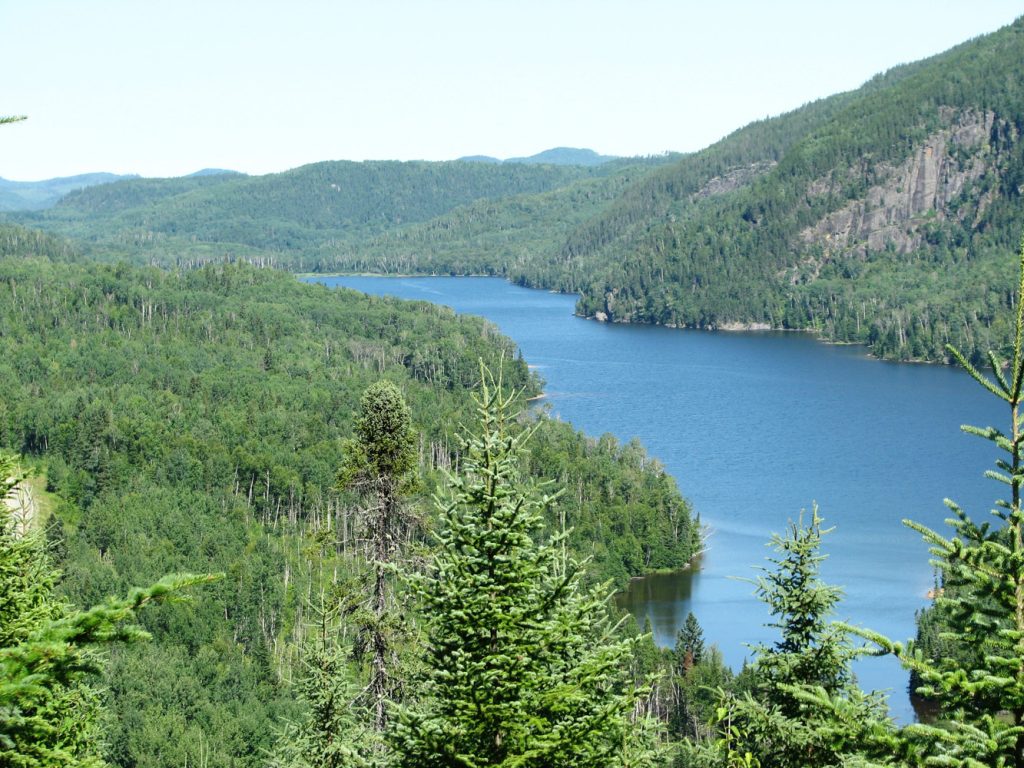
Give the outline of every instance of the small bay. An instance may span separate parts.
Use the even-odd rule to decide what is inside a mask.
[[[996,459],[989,443],[960,433],[961,423],[1001,427],[1009,418],[998,402],[961,371],[942,366],[886,363],[869,358],[861,347],[825,345],[802,333],[757,332],[741,333],[683,331],[656,327],[602,324],[573,316],[575,297],[521,288],[496,278],[417,278],[321,277],[307,279],[375,294],[434,302],[488,318],[516,342],[546,383],[544,401],[551,414],[594,436],[609,432],[624,442],[636,436],[677,481],[709,532],[706,550],[693,570],[633,580],[619,602],[650,626],[659,645],[670,645],[690,610],[735,670],[751,655],[746,643],[771,642],[774,633],[763,626],[770,619],[747,582],[770,554],[767,539],[816,503],[832,532],[825,539],[824,578],[845,590],[837,617],[901,640],[914,636],[914,612],[925,606],[935,578],[925,543],[900,522],[907,517],[941,530],[948,513],[942,498],[952,498],[981,520],[1003,488],[981,476]],[[903,723],[913,718],[905,673],[890,659],[864,659],[856,665],[862,687],[889,690],[892,713]]]

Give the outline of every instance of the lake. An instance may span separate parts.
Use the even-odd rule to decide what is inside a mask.
[[[620,602],[643,621],[648,619],[659,645],[673,645],[676,632],[691,610],[734,670],[750,655],[745,643],[770,642],[775,636],[762,626],[769,618],[748,582],[766,562],[768,538],[817,502],[827,525],[836,527],[824,540],[824,579],[845,589],[837,617],[901,640],[914,636],[914,612],[924,606],[935,578],[924,542],[900,523],[907,517],[941,529],[947,514],[942,498],[951,497],[981,519],[1003,487],[981,477],[996,458],[990,443],[960,433],[961,423],[1002,427],[1009,419],[1001,404],[961,371],[944,366],[885,363],[867,357],[862,347],[824,345],[806,334],[767,332],[738,333],[693,331],[598,323],[573,316],[575,297],[521,288],[496,278],[411,278],[319,277],[317,282],[448,305],[459,312],[485,316],[512,338],[545,381],[546,406],[552,414],[595,436],[609,431],[624,442],[636,435],[675,479],[709,531],[708,545],[696,571],[634,580]],[[865,689],[890,689],[892,714],[904,723],[913,717],[906,689],[908,676],[890,659],[864,659],[856,665],[857,678]]]

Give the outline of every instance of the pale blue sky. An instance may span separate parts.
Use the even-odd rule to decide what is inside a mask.
[[[465,154],[526,155],[558,145],[589,147],[603,153],[628,155],[697,150],[746,123],[858,85],[889,66],[922,58],[1007,24],[1024,11],[1020,0],[746,1],[590,0],[586,2],[477,0],[318,2],[314,0],[0,0],[0,46],[6,67],[0,86],[0,114],[28,114],[29,121],[0,129],[0,177],[27,181],[91,171],[177,176],[210,166],[264,174],[326,159],[451,159]]]

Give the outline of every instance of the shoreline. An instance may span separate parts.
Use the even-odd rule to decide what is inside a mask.
[[[814,334],[814,340],[819,343],[832,346],[859,346],[865,348],[864,357],[881,362],[901,364],[949,366],[953,364],[939,360],[919,359],[900,359],[876,356],[864,342],[824,339],[813,328],[774,328],[766,323],[738,323],[729,322],[720,327],[712,328],[699,328],[683,325],[601,319],[595,315],[584,315],[574,312],[573,316],[583,319],[610,325],[646,326],[688,331],[734,333],[797,333]],[[446,277],[451,278],[478,278],[483,277],[500,279],[510,284],[531,290],[540,290],[561,295],[579,295],[569,292],[564,292],[543,287],[522,285],[514,282],[504,275],[481,273],[454,274],[446,273],[425,273],[337,272],[316,273],[292,272],[296,278],[339,277],[416,278]]]
[[[867,345],[862,342],[827,339],[821,336],[813,328],[776,328],[764,323],[727,323],[722,326],[710,328],[702,328],[684,325],[602,319],[596,315],[582,315],[574,312],[575,317],[609,325],[644,326],[705,333],[748,333],[752,334],[769,333],[796,333],[812,335],[815,342],[830,346],[854,346],[863,348],[865,357],[876,361],[895,364],[938,365],[947,366],[953,364],[940,361],[919,358],[909,359],[900,359],[880,357],[872,353]]]
[[[699,570],[699,562],[703,555],[708,551],[706,547],[694,553],[688,561],[682,566],[678,568],[657,568],[648,570],[643,573],[630,576],[627,583],[630,583],[643,580],[652,576],[680,574],[687,572],[695,572]],[[625,588],[616,591],[615,594],[620,594],[626,591]]]

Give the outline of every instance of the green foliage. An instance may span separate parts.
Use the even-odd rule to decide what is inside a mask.
[[[479,358],[493,366],[505,358],[505,379],[532,395],[538,386],[512,346],[492,325],[427,304],[381,299],[299,283],[291,275],[229,263],[186,272],[84,263],[60,240],[14,226],[0,229],[0,441],[44,465],[49,488],[59,497],[49,537],[64,575],[57,588],[73,604],[88,606],[174,571],[224,571],[225,579],[205,589],[201,602],[158,605],[140,617],[153,642],[114,650],[103,674],[106,758],[116,764],[157,768],[202,763],[212,768],[259,764],[274,742],[274,723],[304,719],[290,682],[303,676],[312,595],[336,596],[348,611],[343,646],[351,650],[355,620],[368,614],[354,587],[367,577],[366,519],[355,495],[336,487],[346,440],[355,437],[362,396],[381,379],[398,387],[420,432],[412,443],[423,491],[436,490],[442,472],[458,459],[450,429],[472,416],[469,390],[479,382]],[[696,527],[672,480],[640,450],[584,438],[565,425],[539,425],[532,448],[553,460],[524,468],[530,477],[572,482],[564,507],[569,524],[580,527],[567,542],[571,552],[584,553],[598,536],[608,555],[596,558],[592,578],[622,580],[664,560],[684,562],[692,555],[688,535]],[[366,669],[355,664],[343,684],[364,688]],[[417,488],[409,512],[424,512]],[[546,523],[557,528],[560,516],[553,511]]]
[[[526,766],[593,766],[634,764],[629,756],[635,727],[628,721],[639,692],[622,681],[622,667],[636,641],[611,639],[604,595],[581,591],[577,564],[564,558],[557,539],[541,544],[543,510],[554,498],[524,483],[520,474],[520,456],[531,431],[515,430],[511,410],[515,401],[485,369],[478,402],[480,434],[464,439],[462,464],[451,480],[451,490],[439,501],[438,546],[428,573],[408,575],[409,588],[423,603],[429,624],[422,704],[401,709],[391,737],[399,765]]]
[[[10,224],[0,223],[0,257],[31,255],[37,257],[44,257],[54,260],[65,261],[75,259],[76,251],[70,242],[58,237],[46,234],[40,231]]]
[[[0,453],[0,672],[0,764],[14,766],[88,766],[101,764],[99,753],[100,720],[99,695],[86,681],[101,670],[101,658],[90,648],[117,642],[131,642],[150,637],[135,621],[138,610],[150,603],[163,601],[182,588],[211,581],[214,577],[184,576],[166,577],[147,589],[135,589],[124,599],[110,599],[85,611],[73,611],[55,595],[57,576],[43,538],[37,529],[17,530],[6,501],[19,476],[13,457]]]
[[[333,547],[355,551],[353,514],[335,490],[336,475],[363,391],[382,376],[403,383],[419,422],[434,426],[458,421],[477,377],[476,358],[494,360],[513,349],[489,325],[442,310],[303,285],[287,274],[230,266],[172,275],[155,270],[40,261],[25,256],[0,262],[0,392],[0,441],[45,459],[50,486],[64,498],[53,539],[64,554],[62,591],[77,604],[87,604],[185,568],[227,572],[196,604],[160,606],[142,617],[156,642],[115,652],[104,676],[110,718],[106,756],[121,765],[256,764],[272,742],[271,722],[300,716],[287,682],[303,637],[303,598],[318,577],[300,554],[306,532],[331,531]],[[445,443],[443,426],[424,436],[424,456]],[[508,374],[521,386],[530,383],[525,364],[512,363]]]
[[[801,702],[792,698],[785,690],[786,686],[820,687],[830,694],[840,692],[849,685],[851,678],[849,664],[855,654],[846,642],[845,632],[829,622],[841,595],[840,589],[821,582],[818,573],[825,555],[820,554],[821,537],[833,529],[821,529],[822,520],[815,505],[809,524],[791,522],[786,536],[773,534],[770,545],[781,557],[768,559],[775,566],[758,579],[755,593],[768,607],[772,616],[777,619],[768,626],[779,630],[780,638],[771,646],[755,645],[756,665],[755,676],[764,695],[787,717],[796,717],[801,709]]]
[[[359,415],[354,422],[355,438],[345,444],[346,455],[342,468],[342,482],[347,486],[386,481],[397,489],[414,468],[416,460],[415,446],[416,436],[412,428],[410,411],[399,389],[394,383],[384,380],[371,385],[361,398]]]
[[[669,656],[669,667],[667,675],[670,682],[668,700],[662,707],[671,734],[676,738],[694,743],[705,743],[712,737],[712,732],[708,727],[719,704],[720,697],[718,692],[733,689],[736,683],[732,672],[724,663],[721,652],[714,645],[706,649],[703,631],[692,611],[678,633],[676,643]]]
[[[687,565],[702,546],[702,531],[699,519],[660,463],[648,456],[636,438],[623,445],[610,433],[595,439],[586,437],[565,423],[542,417],[526,459],[530,476],[552,479],[563,489],[555,515],[550,517],[547,524],[568,530],[568,541],[574,551],[587,553],[590,560],[589,570],[600,579],[612,578],[621,585],[631,576],[656,570],[678,570]]]
[[[911,520],[904,523],[924,536],[942,573],[943,588],[935,599],[941,626],[937,639],[955,650],[951,655],[926,655],[935,645],[919,647],[913,642],[904,646],[867,632],[861,633],[898,657],[914,673],[921,692],[939,704],[939,722],[907,727],[905,739],[933,764],[956,766],[1024,766],[1024,512],[1021,501],[1021,488],[1024,483],[1022,414],[1020,410],[1024,385],[1024,309],[1018,301],[1012,357],[1005,366],[999,357],[991,353],[992,377],[988,378],[954,347],[949,351],[978,383],[1008,404],[1010,430],[965,426],[962,430],[990,441],[1004,454],[986,475],[1009,487],[1010,498],[997,501],[990,522],[977,523],[953,501],[945,501],[955,516],[948,521],[953,533],[948,537]],[[1019,291],[1024,291],[1024,242],[1019,253]]]
[[[375,736],[367,726],[356,718],[350,703],[358,697],[358,692],[345,675],[346,661],[338,647],[320,647],[313,653],[308,663],[308,672],[298,690],[309,706],[309,712],[304,720],[286,725],[268,762],[269,768],[361,768],[372,764],[364,756],[367,745],[372,744]]]
[[[675,666],[679,673],[684,673],[695,665],[700,663],[705,654],[705,646],[703,632],[694,614],[689,612],[682,628],[678,631],[676,644],[673,651]]]
[[[789,767],[846,765],[853,758],[878,759],[888,757],[896,741],[882,695],[862,693],[853,682],[849,664],[859,652],[850,645],[845,628],[828,622],[841,592],[819,580],[819,568],[824,556],[819,553],[823,533],[816,506],[809,522],[791,523],[785,536],[773,535],[771,545],[779,556],[757,581],[756,593],[776,619],[770,626],[779,630],[780,637],[772,646],[756,645],[751,690],[743,692],[722,690],[714,717],[717,739],[696,746],[696,754],[709,764]]]
[[[383,731],[387,722],[387,705],[396,699],[400,686],[395,670],[397,658],[394,648],[400,620],[394,605],[393,590],[388,582],[387,569],[395,563],[409,539],[413,519],[400,494],[410,491],[416,460],[415,446],[416,434],[412,428],[410,411],[397,387],[392,382],[382,381],[369,386],[361,399],[359,415],[354,424],[355,438],[345,444],[345,462],[341,473],[346,484],[359,488],[369,505],[364,511],[368,536],[368,554],[373,560],[373,579],[366,598],[369,608],[357,629],[356,648],[357,660],[369,651],[371,672],[362,697],[372,711],[375,730]]]

